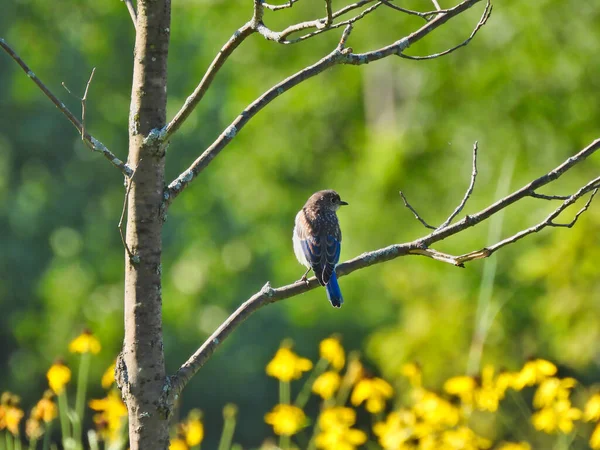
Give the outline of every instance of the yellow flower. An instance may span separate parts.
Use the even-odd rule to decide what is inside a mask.
[[[463,403],[468,404],[472,404],[473,402],[474,391],[476,387],[476,382],[472,377],[468,376],[457,376],[447,380],[444,384],[444,389],[448,394],[455,395],[459,397]]]
[[[385,406],[385,399],[393,397],[393,389],[391,385],[381,378],[365,378],[357,382],[354,388],[351,397],[351,403],[356,406],[357,406],[366,401],[366,409],[372,413],[377,413],[383,410]]]
[[[494,380],[494,367],[491,365],[487,365],[482,369],[481,386],[474,392],[475,405],[479,410],[493,412],[497,411],[500,400],[504,397],[506,389],[509,385],[508,380],[502,378],[505,376],[502,373]]]
[[[557,370],[556,366],[552,363],[546,360],[540,359],[535,359],[537,360],[528,361],[514,379],[512,387],[518,391],[522,390],[525,386],[530,386],[539,383],[548,377],[556,374]]]
[[[274,407],[273,410],[265,415],[264,419],[267,424],[272,425],[275,434],[280,435],[290,436],[296,433],[305,426],[307,421],[304,413],[300,408],[285,404],[279,404]]]
[[[101,346],[99,340],[90,332],[92,331],[86,329],[77,337],[69,344],[69,352],[74,353],[90,353],[97,354],[101,351]]]
[[[202,414],[200,410],[196,409],[192,409],[188,414],[187,418],[185,422],[181,424],[181,426],[186,443],[189,447],[193,447],[198,445],[202,442],[204,435],[204,429],[203,424],[201,420]]]
[[[109,389],[115,381],[115,374],[116,362],[113,362],[106,370],[102,376],[101,380],[101,384],[104,389]]]
[[[169,446],[169,450],[188,450],[188,446],[184,440],[177,438],[176,439],[172,439]]]
[[[41,422],[31,416],[26,422],[25,431],[26,435],[30,441],[34,441],[39,440],[42,436],[44,432]]]
[[[322,340],[319,347],[320,351],[320,357],[328,361],[334,369],[338,371],[342,369],[345,363],[345,352],[338,338],[332,337]]]
[[[338,427],[347,428],[351,427],[356,422],[356,413],[353,409],[346,407],[329,407],[322,411],[319,417],[319,427],[322,429],[330,429]]]
[[[586,403],[584,409],[584,421],[596,421],[600,420],[600,394],[598,393],[591,396]]]
[[[458,408],[436,394],[428,391],[420,392],[416,401],[413,406],[413,410],[417,417],[433,429],[438,429],[455,426],[459,422],[460,414]]]
[[[465,426],[458,427],[460,428],[447,430],[443,434],[442,439],[443,443],[442,448],[459,449],[487,449],[491,447],[492,443],[490,440],[480,437],[471,429]]]
[[[52,401],[53,393],[51,390],[47,390],[44,394],[43,398],[39,400],[32,410],[31,413],[32,418],[38,421],[42,421],[46,423],[50,422],[58,416],[58,412],[56,404]]]
[[[331,398],[339,388],[341,381],[341,377],[337,372],[331,371],[327,371],[320,375],[314,382],[312,386],[312,391],[317,394],[321,396],[325,400]]]
[[[317,436],[315,441],[317,448],[328,450],[353,450],[358,446],[366,442],[367,436],[363,431],[351,428],[354,424],[356,420],[356,413],[353,409],[345,407],[332,407],[324,409],[319,417],[319,427],[321,431]]]
[[[24,415],[24,413],[21,409],[14,405],[4,406],[5,411],[4,414],[4,421],[6,429],[15,436],[19,434],[19,424]]]
[[[526,442],[513,443],[511,442],[503,442],[498,449],[499,450],[531,450],[531,445]]]
[[[305,358],[300,357],[286,347],[281,347],[277,352],[275,356],[268,364],[266,368],[266,373],[271,376],[283,381],[289,381],[300,378],[303,372],[306,372],[312,368],[312,362]]]
[[[373,427],[374,434],[378,437],[379,443],[385,450],[395,450],[402,448],[403,444],[416,437],[414,434],[414,427],[416,423],[416,419],[415,415],[411,410],[401,409],[389,414],[384,422],[378,422]]]
[[[401,370],[401,374],[408,379],[410,384],[414,387],[421,387],[422,383],[422,373],[420,368],[417,363],[411,362],[412,363],[407,363],[402,366]]]
[[[536,391],[533,401],[534,407],[539,408],[550,407],[555,401],[568,399],[570,394],[570,389],[576,385],[576,380],[572,378],[559,379],[554,377],[550,377],[542,381]]]
[[[595,450],[600,449],[600,424],[597,424],[590,438],[589,443],[591,448]]]
[[[111,390],[105,398],[99,399],[94,399],[89,401],[89,407],[99,413],[94,416],[94,422],[103,428],[101,435],[104,439],[113,440],[117,438],[127,416],[127,409],[121,398],[120,394],[115,390]]]
[[[545,407],[539,411],[532,415],[531,419],[534,426],[537,430],[549,433],[559,430],[564,433],[570,433],[573,428],[573,421],[581,419],[582,413],[579,409],[572,407],[569,400],[560,400],[547,407]]]
[[[50,368],[47,373],[47,377],[50,387],[55,394],[60,395],[64,391],[66,384],[70,381],[71,377],[71,371],[63,362],[59,360],[53,364]]]

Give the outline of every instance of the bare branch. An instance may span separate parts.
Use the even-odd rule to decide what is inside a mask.
[[[303,69],[272,87],[244,109],[207,149],[193,162],[191,166],[170,183],[165,192],[165,208],[169,205],[176,196],[180,194],[199,173],[207,167],[210,163],[234,138],[248,121],[263,108],[277,97],[298,84],[312,77],[337,64],[361,65],[370,63],[392,55],[399,55],[411,45],[420,40],[452,18],[465,11],[482,0],[465,0],[449,12],[438,16],[413,33],[387,46],[365,53],[352,53],[349,49],[338,46],[330,53],[314,64]],[[343,35],[347,37],[351,29],[346,28]],[[261,22],[255,11],[255,21]],[[341,41],[345,43],[343,36]],[[170,135],[167,130],[166,135]]]
[[[436,231],[436,227],[429,225],[417,212],[410,204],[402,191],[399,191],[400,195],[404,203],[405,207],[406,207],[414,214],[415,218],[421,222],[425,227]]]
[[[540,199],[549,200],[565,200],[569,198],[569,196],[551,195],[537,194],[539,193],[533,192],[530,195],[531,197]]]
[[[446,13],[452,11],[453,8],[445,9],[437,9],[433,11],[420,12],[400,7],[392,3],[388,0],[379,0],[387,6],[398,11],[411,15],[415,15],[423,18],[428,21],[431,16]]]
[[[450,224],[453,219],[457,216],[464,207],[472,192],[474,188],[475,183],[477,174],[477,158],[478,142],[476,141],[473,148],[473,153],[472,172],[471,177],[470,184],[461,203],[457,207],[452,213],[438,228],[439,229],[444,228]]]
[[[434,5],[434,6],[438,11],[442,9],[439,4],[437,0],[432,0],[432,2]]]
[[[59,100],[34,73],[29,67],[11,47],[6,42],[3,38],[0,38],[0,46],[22,69],[27,75],[53,103],[68,119],[75,127],[82,136],[82,138],[90,147],[94,151],[102,153],[105,157],[127,177],[131,176],[133,172],[129,166],[118,158],[103,144],[85,131],[82,124],[71,112],[62,101]]]
[[[251,24],[247,23],[235,32],[218,53],[207,70],[202,79],[194,91],[187,99],[183,106],[169,124],[164,128],[161,138],[167,140],[177,131],[199,103],[208,89],[215,77],[217,73],[234,50],[254,31]]]
[[[568,223],[564,224],[560,223],[556,223],[552,221],[550,222],[549,226],[557,227],[561,227],[572,228],[576,223],[580,215],[584,213],[589,207],[592,201],[598,190],[598,187],[596,187],[592,192],[591,196],[586,203],[576,214],[572,221]],[[597,186],[599,185],[600,177],[595,182],[593,187]]]
[[[324,25],[323,23],[323,28],[327,28],[332,24],[333,18],[332,4],[332,0],[325,0],[326,10],[326,19]]]
[[[122,0],[124,1],[126,5],[133,23],[135,29],[136,28],[137,30],[137,14],[134,6],[132,2],[132,0]]]
[[[420,255],[461,267],[467,262],[488,257],[500,248],[550,226],[561,226],[551,222],[567,208],[587,193],[593,191],[593,195],[578,213],[572,223],[588,208],[593,197],[600,186],[600,177],[589,182],[566,200],[542,222],[494,245],[459,256],[452,256],[429,248],[430,245],[469,228],[489,218],[496,213],[523,198],[528,196],[537,189],[557,179],[564,173],[600,149],[600,138],[546,174],[536,179],[509,195],[499,200],[487,208],[454,224],[435,231],[413,242],[393,245],[363,254],[336,267],[338,278],[361,269],[406,255]],[[234,329],[254,312],[265,305],[296,296],[319,287],[318,281],[313,277],[305,281],[298,281],[292,284],[275,289],[268,283],[258,292],[240,306],[203,344],[179,369],[175,375],[170,378],[169,389],[169,396],[175,400],[192,377],[204,364]]]
[[[276,11],[284,9],[290,8],[294,5],[293,4],[300,0],[290,0],[286,3],[281,5],[273,5],[266,3],[262,3],[263,7],[268,9],[272,11]]]
[[[453,47],[442,52],[429,55],[425,56],[413,56],[402,54],[399,55],[405,59],[418,60],[426,60],[441,57],[453,52],[458,49],[469,44],[469,43],[474,37],[477,33],[486,23],[490,15],[491,15],[492,7],[490,0],[487,0],[486,5],[480,20],[470,35],[466,40],[459,44]]]

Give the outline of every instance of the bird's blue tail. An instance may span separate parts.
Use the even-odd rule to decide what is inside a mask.
[[[340,308],[343,302],[343,298],[337,279],[336,272],[334,271],[331,276],[328,283],[325,287],[326,288],[327,296],[333,307]]]

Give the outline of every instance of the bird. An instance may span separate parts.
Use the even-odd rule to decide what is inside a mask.
[[[342,236],[336,212],[341,206],[349,204],[341,200],[340,196],[335,190],[321,190],[310,196],[304,206],[296,215],[292,241],[295,255],[299,262],[308,268],[300,280],[307,282],[306,274],[312,269],[319,283],[325,287],[328,298],[333,307],[340,308],[343,302],[342,294],[338,283],[335,269],[340,257]]]

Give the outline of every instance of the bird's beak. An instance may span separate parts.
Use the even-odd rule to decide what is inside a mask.
[[[348,203],[344,201],[340,200],[340,205],[348,205]]]

